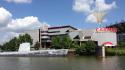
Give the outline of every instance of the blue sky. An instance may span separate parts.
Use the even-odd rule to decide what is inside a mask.
[[[83,29],[92,28],[96,28],[99,26],[96,22],[98,21],[93,16],[96,10],[97,12],[98,8],[102,10],[99,11],[106,12],[106,14],[107,14],[103,21],[102,27],[108,25],[112,23],[113,24],[117,22],[121,22],[121,20],[125,20],[124,11],[125,13],[125,0],[0,0],[0,39],[0,44],[5,42],[11,39],[15,36],[18,36],[20,32],[26,30],[42,26],[42,24],[49,24],[50,26],[54,26],[69,25],[73,26],[77,28]]]
[[[32,0],[32,3],[28,4],[21,4],[9,3],[5,1],[1,0],[0,1],[0,6],[4,7],[5,8],[13,14],[13,18],[19,18],[27,16],[37,16],[39,20],[39,21],[43,22],[42,21],[46,22],[52,26],[65,25],[70,25],[74,26],[78,28],[93,28],[97,27],[97,24],[93,23],[91,23],[85,22],[85,20],[86,16],[82,13],[77,12],[72,9],[72,8],[74,1],[75,0]],[[116,1],[117,8],[114,9],[109,12],[111,13],[108,13],[106,17],[108,21],[103,24],[103,25],[107,25],[111,23],[120,22],[120,21],[125,19],[124,13],[125,11],[124,5],[125,1],[123,0],[106,0],[107,3],[112,3],[112,1]]]

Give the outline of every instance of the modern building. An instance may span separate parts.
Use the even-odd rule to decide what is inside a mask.
[[[40,42],[41,47],[46,48],[52,47],[51,46],[51,38],[55,36],[58,36],[69,35],[69,37],[73,40],[71,41],[76,41],[80,43],[81,44],[83,42],[90,40],[97,42],[98,47],[99,46],[101,46],[105,43],[110,43],[108,42],[112,43],[108,46],[115,46],[117,45],[117,41],[116,30],[109,28],[102,28],[92,29],[88,29],[78,30],[77,28],[67,25],[69,26],[63,26],[53,27],[49,27],[45,26],[39,29],[28,31],[23,32],[26,33],[27,33],[32,37],[33,41],[33,46],[37,41]]]
[[[117,28],[117,40],[119,41],[123,41],[124,40],[125,42],[125,21],[120,21],[122,22],[118,22],[118,23],[107,26],[108,27],[113,28],[111,27],[116,28]]]
[[[121,34],[117,34],[117,40],[120,41],[125,41],[125,33],[119,33]]]

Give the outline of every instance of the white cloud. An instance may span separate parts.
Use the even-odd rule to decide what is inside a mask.
[[[1,36],[0,40],[0,44],[2,44],[8,41],[14,37],[18,37],[19,33],[11,32],[4,32],[0,33],[0,38]]]
[[[12,15],[9,11],[2,7],[0,7],[0,13],[3,13],[1,14],[0,15],[0,44],[1,44],[11,39],[16,36],[17,36],[22,32],[25,30],[30,30],[35,29],[41,27],[42,27],[43,24],[48,24],[44,22],[41,23],[38,19],[38,17],[33,16],[29,16],[22,18],[13,19],[12,16]]]
[[[6,2],[19,4],[24,3],[31,3],[33,1],[31,0],[5,0]]]
[[[91,20],[92,23],[96,23],[97,21],[94,15],[92,14],[91,14],[87,16],[86,21],[86,22],[90,22]]]
[[[0,27],[6,26],[10,21],[11,23],[12,15],[9,11],[8,11],[2,7],[0,9]]]
[[[40,21],[39,21],[37,17],[31,16],[26,17],[17,19],[13,19],[12,22],[7,25],[7,28],[14,30],[23,30],[32,29],[38,27],[42,25]]]
[[[96,0],[96,8],[100,10],[101,11],[106,11],[106,12],[111,10],[116,7],[116,2],[114,1],[110,4],[106,4],[105,0]]]
[[[89,13],[93,10],[91,10],[91,5],[93,4],[94,0],[75,0],[75,4],[73,6],[73,10],[77,11],[78,12],[82,12]]]
[[[107,4],[105,0],[75,0],[74,4],[73,5],[73,10],[79,12],[83,13],[87,15],[86,21],[89,22],[94,22],[95,23],[96,22],[97,24],[97,20],[96,17],[92,14],[95,12],[99,11],[108,13],[110,11],[115,8],[116,8],[116,3],[114,0],[111,4]],[[103,19],[104,22],[106,19]]]

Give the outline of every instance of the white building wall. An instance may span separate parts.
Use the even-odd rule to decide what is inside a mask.
[[[77,36],[78,34],[79,36],[79,31],[72,31],[74,32],[70,32],[69,35],[72,40],[73,40],[73,38]]]
[[[115,47],[117,44],[117,38],[116,33],[110,32],[99,32],[101,33],[96,33],[93,35],[93,39],[97,41],[98,41],[98,45],[100,46],[103,45],[104,42],[112,42]]]
[[[74,37],[78,35],[79,35],[80,38],[79,41],[86,41],[90,40],[97,41],[98,42],[98,46],[103,46],[101,45],[105,42],[112,42],[115,47],[117,44],[117,38],[116,33],[110,32],[99,32],[101,33],[97,32],[96,31],[95,29],[91,29],[89,30],[83,30],[70,32],[69,35],[71,37],[72,41]],[[85,39],[83,38],[87,36],[91,36],[91,39]]]

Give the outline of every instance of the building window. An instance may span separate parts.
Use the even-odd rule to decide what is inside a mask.
[[[50,36],[47,34],[41,34],[41,36]]]
[[[125,40],[125,35],[119,35],[119,40]]]
[[[41,31],[41,33],[48,33],[48,31]]]
[[[85,36],[84,39],[91,39],[91,36]]]
[[[50,33],[59,33],[61,31],[53,31],[51,32],[47,32]]]

